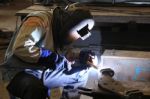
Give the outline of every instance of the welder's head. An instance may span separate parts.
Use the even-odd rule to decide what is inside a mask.
[[[69,16],[67,20],[66,18],[66,23],[64,24],[63,29],[62,31],[65,44],[69,44],[75,41],[80,38],[83,40],[84,40],[90,36],[91,34],[90,30],[92,29],[94,25],[94,21],[92,16],[88,10],[78,9],[77,10],[71,11]]]
[[[55,44],[57,48],[63,48],[63,46],[68,45],[72,43],[78,39],[81,38],[83,40],[84,40],[90,36],[91,35],[90,31],[93,27],[94,25],[94,21],[92,16],[88,10],[82,9],[69,10],[65,10],[59,7],[56,7],[53,12],[52,30],[53,32]]]

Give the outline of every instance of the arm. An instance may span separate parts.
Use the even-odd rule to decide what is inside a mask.
[[[13,50],[15,55],[22,60],[26,62],[35,63],[37,62],[40,56],[40,49],[36,46],[35,46],[37,42],[41,39],[42,35],[43,37],[44,35],[43,31],[44,32],[42,29],[43,29],[40,25],[40,23],[36,21],[32,21],[33,19],[37,19],[36,17],[32,18],[33,17],[29,18],[23,23],[18,32],[19,32],[14,43]],[[34,36],[37,34],[39,36]],[[39,22],[39,19],[38,20]]]
[[[38,46],[37,45],[38,42],[44,37],[45,33],[45,27],[44,27],[41,19],[37,17],[29,17],[22,25],[19,31],[17,32],[19,32],[14,43],[13,50],[15,55],[23,61],[30,63],[38,63],[40,64],[48,67],[50,64],[50,63],[59,61],[59,56],[58,54],[46,49],[42,48]]]

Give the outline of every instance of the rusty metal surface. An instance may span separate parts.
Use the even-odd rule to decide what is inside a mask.
[[[98,83],[98,87],[95,87],[98,91],[103,90],[107,90],[105,91],[117,93],[120,95],[127,95],[125,94],[129,91],[139,90],[138,91],[143,93],[145,95],[150,95],[150,82],[146,82],[132,81],[119,81],[111,77],[106,75],[103,75],[99,78]],[[95,86],[97,86],[96,84]]]
[[[121,82],[117,81],[116,81],[110,77],[108,76],[104,76],[100,78],[98,82],[98,85],[99,89],[102,88],[106,89],[112,92],[119,93],[123,95],[126,89],[122,84]]]
[[[144,92],[145,95],[150,95],[150,82],[143,82],[129,81],[125,81],[120,83],[124,84],[122,85],[125,87],[129,89],[138,89],[143,92]]]
[[[114,77],[108,74],[110,74],[112,70],[110,69],[103,69],[103,72],[101,69],[101,74],[98,79],[97,83],[94,84],[92,88],[88,87],[83,87],[79,88],[79,93],[85,95],[93,97],[95,99],[108,99],[112,98],[117,99],[149,99],[150,95],[150,83],[148,82],[129,81],[119,81],[113,78]]]

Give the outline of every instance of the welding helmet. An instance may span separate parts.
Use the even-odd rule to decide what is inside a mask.
[[[82,9],[68,10],[60,9],[62,8],[58,7],[54,9],[53,14],[53,20],[52,24],[53,28],[52,27],[55,42],[58,42],[54,45],[59,45],[59,47],[64,47],[62,46],[67,45],[73,43],[66,39],[70,33],[74,33],[79,35],[82,40],[83,40],[90,36],[91,35],[90,31],[93,27],[94,25],[94,21],[92,16],[88,10]]]
[[[68,43],[72,43],[68,41],[67,42],[66,37],[67,37],[69,33],[74,33],[79,35],[82,40],[84,40],[90,36],[91,35],[90,31],[93,27],[94,25],[94,21],[92,16],[88,10],[79,9],[75,9],[77,10],[67,12],[69,13],[69,14],[68,18],[65,20],[64,25],[61,32],[63,34],[64,42],[68,44]]]

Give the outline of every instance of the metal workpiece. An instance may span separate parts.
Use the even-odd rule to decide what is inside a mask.
[[[150,94],[148,94],[140,89],[136,88],[137,87],[133,88],[132,89],[132,85],[128,86],[128,87],[124,85],[125,84],[120,81],[118,81],[113,78],[114,73],[115,74],[113,70],[109,68],[108,68],[101,70],[101,74],[102,74],[98,81],[98,85],[96,85],[97,87],[93,89],[85,88],[82,87],[78,88],[80,94],[86,95],[92,97],[94,98],[92,99],[111,99],[109,98],[116,99],[148,99],[150,98]]]
[[[116,93],[118,93],[118,95],[123,95],[124,91],[125,91],[125,87],[121,84],[122,83],[113,79],[114,73],[114,72],[112,69],[108,68],[106,69],[102,69],[101,72],[102,74],[98,81],[98,85],[99,89],[101,89],[105,90],[109,92]]]
[[[119,50],[105,50],[102,56],[101,57],[101,67],[102,67],[101,69],[107,68],[111,68],[115,73],[114,77],[116,80],[123,81],[127,81],[148,82],[150,81],[150,66],[149,68],[150,64],[150,55],[149,51],[145,52],[147,51],[135,51]]]

